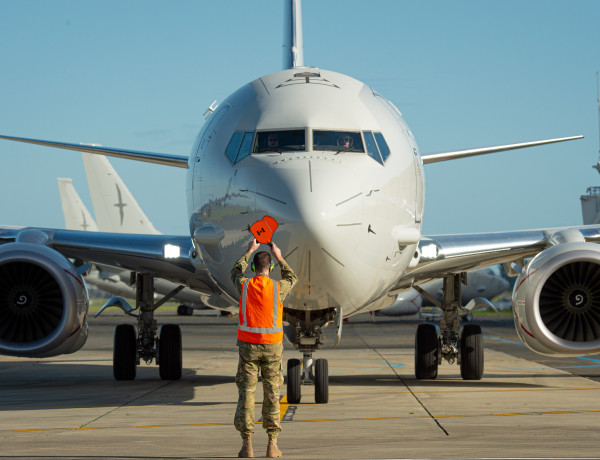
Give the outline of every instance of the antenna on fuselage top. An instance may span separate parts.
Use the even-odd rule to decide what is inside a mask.
[[[284,33],[283,56],[283,69],[289,69],[304,66],[303,57],[302,22],[301,4],[301,0],[286,0],[284,5]]]

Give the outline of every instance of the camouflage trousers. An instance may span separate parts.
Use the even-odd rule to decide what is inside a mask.
[[[270,436],[277,437],[281,430],[280,421],[280,390],[283,383],[282,358],[283,344],[253,344],[238,340],[239,354],[239,362],[236,377],[236,382],[239,394],[239,398],[234,420],[234,425],[241,434],[242,438],[247,438],[253,435],[254,429],[255,392],[258,379],[259,368],[261,373],[264,394],[262,409],[262,425]]]

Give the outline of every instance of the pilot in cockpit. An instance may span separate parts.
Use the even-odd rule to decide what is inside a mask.
[[[337,142],[338,147],[342,149],[352,149],[353,145],[353,138],[348,134],[343,134],[338,137]]]
[[[278,148],[279,146],[279,139],[277,135],[277,134],[270,133],[268,137],[268,148]]]

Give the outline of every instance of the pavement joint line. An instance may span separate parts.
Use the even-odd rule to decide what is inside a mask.
[[[375,348],[370,345],[364,338],[361,334],[359,337],[367,347],[374,351],[380,358],[386,362],[393,373],[396,377],[402,384],[408,390],[412,396],[419,404],[428,415],[435,423],[445,434],[446,436],[450,436],[448,432],[441,424],[438,420],[429,410],[425,405],[412,390],[405,381],[397,372],[395,366],[392,366],[385,356]]]
[[[175,381],[171,380],[157,386],[142,394],[132,399],[131,400],[111,409],[103,414],[83,424],[78,428],[84,429],[90,424],[95,422],[100,419],[114,412],[123,407],[127,406],[136,401],[150,394],[171,384]]]
[[[477,393],[515,392],[547,391],[572,391],[593,390],[600,391],[600,386],[598,387],[566,388],[526,388],[504,389],[494,389],[482,390],[478,389],[456,390],[422,391],[424,390],[389,392],[363,392],[341,393],[330,393],[330,395],[340,396],[349,395],[374,395],[397,394],[435,394],[458,393],[460,394],[464,393],[468,394]]]
[[[490,389],[486,390],[474,389],[461,390],[415,391],[375,392],[330,393],[330,396],[382,395],[417,394],[456,394],[517,392],[567,391],[600,391],[600,387],[548,388],[527,388],[505,389]],[[6,406],[0,406],[0,411],[5,410],[37,410],[41,409],[45,410],[66,408],[71,409],[79,409],[105,407],[105,405],[70,405],[30,406],[22,406],[18,405]],[[131,406],[137,408],[150,407],[236,407],[237,403],[191,403],[185,404],[145,404],[137,406]],[[306,407],[310,407],[321,406],[317,403],[298,403],[293,406]],[[132,404],[133,400],[128,403],[124,404],[118,407],[122,407]],[[262,406],[262,403],[256,402],[255,407]],[[281,402],[287,404],[283,400],[284,396]]]
[[[0,406],[0,411],[5,410],[39,410],[68,409],[82,409],[106,407],[108,405],[80,405],[76,406],[71,404],[56,406],[58,405],[46,406],[42,405],[38,406],[22,406],[18,405],[10,406]],[[203,407],[236,407],[238,403],[198,403],[196,404],[190,403],[188,404],[143,404],[135,406],[129,406],[133,408],[156,407],[196,407],[194,408]],[[295,406],[304,406],[308,407],[313,406],[321,406],[317,403],[299,403]],[[130,405],[130,403],[126,403],[118,407],[124,407]],[[255,403],[256,407],[262,406],[262,403]]]
[[[165,428],[179,428],[209,426],[230,426],[234,424],[230,422],[214,422],[212,423],[177,424],[117,426],[95,427],[85,426],[81,427],[24,429],[0,430],[0,433],[47,432],[61,432],[91,430],[130,429]],[[502,417],[529,416],[558,415],[585,414],[600,413],[600,409],[596,410],[575,410],[553,411],[536,411],[528,412],[472,414],[463,414],[441,415],[436,417],[449,419],[451,418]],[[411,416],[377,417],[332,418],[282,421],[282,423],[335,422],[369,421],[390,420],[429,419],[429,415],[415,415]]]

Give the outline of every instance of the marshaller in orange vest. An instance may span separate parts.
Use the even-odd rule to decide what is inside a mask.
[[[283,344],[283,301],[298,280],[297,276],[283,258],[280,250],[274,243],[270,243],[270,253],[263,251],[255,253],[250,267],[255,274],[252,278],[246,278],[244,274],[252,253],[261,246],[254,238],[249,244],[248,249],[236,263],[231,272],[231,279],[241,294],[239,306],[239,319],[237,337],[237,345],[239,349],[239,360],[236,378],[239,396],[234,422],[235,427],[241,434],[243,445],[237,457],[244,458],[253,458],[251,438],[254,431],[254,417],[255,393],[259,369],[261,373],[264,393],[264,399],[262,407],[262,424],[269,436],[266,456],[270,458],[283,456],[276,443],[280,430],[280,390],[283,383],[282,358]],[[274,266],[272,258],[277,261],[281,269],[281,281],[272,280],[269,275]]]

